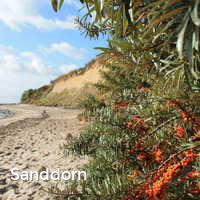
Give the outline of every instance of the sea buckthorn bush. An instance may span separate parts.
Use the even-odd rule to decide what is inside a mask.
[[[132,66],[122,67],[116,66],[115,68],[122,76],[118,79],[130,79],[131,84],[119,80],[115,81],[116,76],[112,72],[113,65],[109,64],[107,72],[103,72],[103,81],[97,84],[100,93],[107,94],[102,97],[88,97],[89,103],[85,102],[85,115],[89,121],[89,125],[83,133],[77,139],[66,146],[68,151],[80,155],[89,155],[93,159],[84,168],[88,173],[88,180],[81,184],[79,197],[67,196],[66,199],[87,199],[138,200],[152,200],[199,199],[200,185],[200,161],[199,157],[200,143],[200,122],[199,107],[191,103],[190,97],[185,96],[184,93],[180,93],[179,89],[171,91],[171,89],[164,92],[162,86],[158,85],[156,80],[150,77],[154,77],[154,73],[148,73],[148,79],[142,79],[144,72],[139,76],[139,71],[135,76],[131,72],[135,70]],[[160,83],[164,82],[163,76],[158,77]],[[108,87],[114,79],[112,87]]]
[[[98,96],[91,96],[83,102],[85,116],[89,121],[89,125],[79,138],[66,145],[66,149],[79,155],[88,155],[92,158],[90,163],[84,167],[89,174],[87,181],[78,185],[66,187],[67,194],[60,194],[61,198],[69,199],[98,200],[166,200],[199,199],[200,193],[200,160],[199,156],[200,144],[200,57],[200,43],[199,34],[200,30],[199,15],[200,0],[183,0],[179,1],[167,0],[108,0],[102,1],[80,0],[85,7],[83,16],[77,19],[81,31],[91,38],[99,38],[100,34],[109,35],[108,46],[104,48],[97,48],[108,56],[107,70],[102,73],[103,80],[95,86],[99,91]],[[59,1],[52,0],[54,9],[58,11]]]

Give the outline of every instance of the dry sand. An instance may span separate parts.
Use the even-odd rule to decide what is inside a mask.
[[[50,183],[46,182],[37,182],[11,181],[10,176],[10,170],[13,168],[17,168],[21,170],[27,170],[40,171],[43,169],[48,168],[52,170],[59,168],[62,170],[72,170],[79,169],[83,164],[87,163],[88,158],[82,158],[71,156],[64,156],[61,146],[67,142],[69,136],[77,137],[80,132],[84,127],[84,123],[79,121],[77,117],[80,111],[70,109],[43,107],[38,107],[30,105],[10,105],[6,106],[0,106],[0,109],[7,109],[15,113],[15,115],[9,118],[0,120],[0,200],[43,200],[54,199],[42,190],[42,186],[49,186]],[[44,119],[41,114],[45,109],[50,117]]]

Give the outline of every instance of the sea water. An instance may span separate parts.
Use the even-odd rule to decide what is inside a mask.
[[[7,118],[13,116],[13,113],[11,111],[7,110],[0,110],[0,119],[2,119]]]

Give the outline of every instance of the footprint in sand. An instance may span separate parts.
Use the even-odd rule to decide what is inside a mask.
[[[50,182],[43,182],[39,183],[18,181],[17,183],[10,180],[10,171],[14,166],[22,170],[39,170],[43,167],[54,170],[59,168],[65,170],[76,169],[76,166],[87,163],[87,159],[83,158],[78,158],[77,160],[67,157],[67,158],[63,155],[63,151],[60,147],[70,138],[66,136],[70,133],[71,138],[77,137],[84,125],[85,124],[80,124],[76,116],[79,114],[79,110],[70,110],[59,108],[38,107],[27,105],[14,105],[9,107],[10,110],[17,113],[13,118],[7,118],[3,125],[0,119],[0,200],[49,200],[53,200],[40,188],[50,184]],[[41,114],[45,109],[48,114],[48,118],[41,118]]]

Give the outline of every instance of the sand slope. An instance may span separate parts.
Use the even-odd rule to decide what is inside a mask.
[[[93,85],[102,80],[102,71],[106,71],[105,64],[111,62],[107,55],[100,55],[90,62],[83,68],[78,69],[70,72],[61,76],[54,80],[48,85],[43,86],[37,89],[26,91],[23,95],[23,103],[33,104],[37,105],[54,106],[64,106],[72,108],[76,108],[79,107],[81,101],[89,94],[97,94],[96,87]]]
[[[72,76],[71,74],[68,74],[58,78],[58,79],[53,82],[53,87],[50,93],[60,93],[65,90],[71,91],[72,90],[78,90],[82,88],[86,85],[89,84],[94,84],[101,80],[101,72],[105,67],[104,68],[105,63],[104,59],[100,57],[90,64],[88,68],[85,69],[84,73],[76,73],[78,74],[72,72]]]
[[[52,197],[48,197],[48,194],[41,190],[42,186],[45,186],[49,183],[41,182],[42,183],[34,182],[25,182],[21,181],[15,182],[10,180],[10,169],[16,167],[21,170],[35,170],[39,171],[42,169],[48,168],[53,170],[59,168],[65,170],[77,169],[87,162],[87,158],[78,158],[70,156],[66,157],[63,155],[63,151],[60,147],[67,141],[70,134],[73,136],[77,136],[83,128],[84,124],[78,121],[77,116],[80,111],[78,110],[67,110],[60,108],[39,107],[27,105],[14,105],[10,106],[0,106],[0,109],[9,109],[16,114],[11,118],[0,120],[0,195],[0,199],[5,200],[17,199],[18,200],[43,200],[52,199]],[[42,118],[41,114],[45,108],[50,117],[48,118]]]

